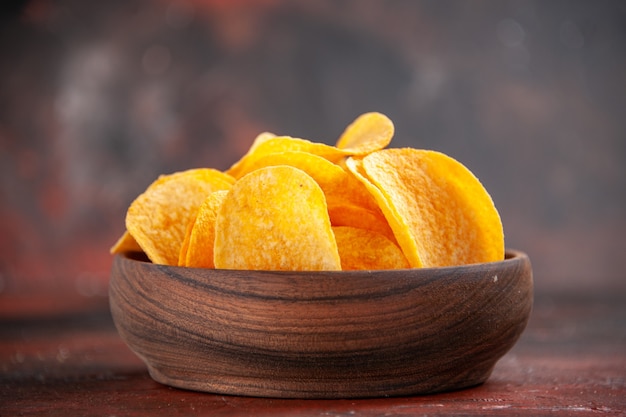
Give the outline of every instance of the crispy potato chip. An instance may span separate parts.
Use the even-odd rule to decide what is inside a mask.
[[[357,155],[365,155],[373,151],[385,148],[390,142],[394,133],[394,126],[390,119],[381,113],[371,112],[360,116],[348,126],[337,141],[337,147],[325,144],[288,136],[275,136],[270,133],[262,133],[255,140],[247,153],[225,172],[238,179],[253,170],[249,165],[254,164],[254,161],[265,155],[270,154],[291,151],[307,152],[324,158],[335,163],[342,161],[346,156]]]
[[[184,239],[188,223],[192,221],[198,209],[207,196],[214,191],[230,188],[234,182],[233,178],[228,175],[213,169],[203,168],[180,172],[160,177],[132,202],[127,212],[126,219],[126,228],[153,263],[172,265],[177,265],[180,252]]]
[[[185,266],[186,258],[191,238],[191,234],[197,217],[197,212],[188,223],[186,229],[185,236],[182,243],[180,251],[177,266]]]
[[[394,126],[392,121],[386,116],[380,113],[374,112],[363,114],[348,126],[338,140],[336,146],[341,149],[349,151],[354,155],[365,155],[377,150],[383,149],[389,145],[394,134]]]
[[[179,266],[194,267],[215,268],[214,259],[215,225],[217,214],[228,192],[227,190],[221,190],[212,193],[207,197],[199,209],[195,220],[191,229],[183,263],[180,263],[183,255],[183,249],[179,258]]]
[[[341,262],[342,270],[363,270],[396,269],[409,268],[409,263],[400,248],[393,242],[384,236],[373,231],[349,227],[333,227]]]
[[[115,244],[111,247],[110,252],[111,254],[115,254],[129,252],[142,252],[142,249],[136,241],[128,231],[125,231]]]
[[[306,152],[298,151],[287,151],[264,155],[250,162],[247,170],[252,171],[269,166],[288,165],[302,170],[312,177],[323,190],[329,207],[348,204],[362,206],[374,212],[380,212],[376,201],[366,187],[349,172],[338,165],[320,156]]]
[[[320,156],[333,162],[341,159],[350,152],[348,152],[327,144],[313,142],[303,139],[286,136],[277,136],[279,137],[267,138],[255,144],[246,154],[225,172],[237,179],[252,171],[251,166],[255,164],[257,159],[269,154],[292,151],[308,152]]]
[[[352,205],[348,203],[343,204],[329,205],[328,209],[332,226],[346,226],[373,231],[384,236],[396,244],[396,240],[394,234],[387,220],[380,210],[372,211],[364,207]]]
[[[360,163],[348,160],[347,165],[362,178],[366,178],[373,188],[379,189],[375,194],[400,246],[403,250],[412,267],[435,267],[497,261],[504,259],[504,238],[501,220],[490,196],[476,177],[462,164],[450,157],[438,152],[406,148],[377,151],[365,156]]]
[[[262,143],[268,140],[276,137],[276,135],[272,133],[268,132],[262,132],[255,138],[248,152],[250,152],[254,151],[256,147],[257,147]]]
[[[270,166],[253,171],[236,182],[224,200],[216,218],[215,233],[214,262],[216,268],[229,269],[272,270],[340,270],[341,266],[336,243],[329,219],[325,197],[319,185],[304,171],[290,166]]]

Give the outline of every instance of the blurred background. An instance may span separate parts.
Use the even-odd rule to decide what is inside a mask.
[[[20,305],[25,310],[70,308],[73,299],[85,305],[105,303],[111,259],[109,249],[123,231],[126,207],[157,175],[195,167],[228,168],[263,130],[332,144],[350,121],[363,112],[378,111],[390,116],[397,128],[392,145],[440,150],[463,162],[479,177],[492,196],[503,218],[507,246],[528,252],[533,262],[537,292],[596,292],[626,295],[626,166],[626,3],[621,1],[546,1],[200,0],[116,0],[104,2],[31,0],[2,2],[0,32],[0,304]]]

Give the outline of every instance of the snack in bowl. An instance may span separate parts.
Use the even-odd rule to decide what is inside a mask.
[[[315,270],[440,267],[500,261],[504,259],[504,234],[499,214],[489,194],[469,169],[451,157],[435,151],[406,148],[398,149],[388,148],[394,133],[393,123],[383,114],[374,112],[361,115],[345,129],[334,146],[298,138],[262,133],[256,138],[248,152],[224,173],[207,167],[161,176],[133,201],[127,212],[125,233],[110,251],[115,254],[138,248],[154,263],[177,266],[232,269],[275,270]],[[376,244],[383,253],[401,252],[403,256],[389,263],[356,262],[360,250],[375,253]],[[366,245],[355,244],[358,235]]]
[[[263,132],[254,141],[248,152],[225,172],[204,168],[160,177],[130,205],[126,219],[127,229],[113,247],[114,258],[109,291],[112,316],[121,338],[144,361],[153,380],[175,387],[221,394],[287,398],[364,398],[434,393],[471,387],[486,382],[498,360],[515,344],[527,324],[533,301],[533,279],[529,258],[521,252],[505,249],[501,220],[488,192],[465,166],[444,154],[427,150],[387,148],[393,135],[393,123],[381,113],[366,113],[349,125],[334,146]]]

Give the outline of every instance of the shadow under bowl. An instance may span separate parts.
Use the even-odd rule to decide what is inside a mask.
[[[223,394],[286,398],[359,398],[424,394],[461,389],[481,384],[488,379],[496,363],[516,342],[526,326],[533,304],[533,280],[530,262],[526,254],[510,249],[504,261],[453,267],[370,271],[296,272],[197,269],[152,264],[133,254],[115,255],[110,282],[110,307],[116,327],[126,343],[146,364],[153,380],[174,387]]]

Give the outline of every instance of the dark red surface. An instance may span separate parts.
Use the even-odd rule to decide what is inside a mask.
[[[497,365],[490,379],[482,386],[460,391],[426,396],[356,400],[292,400],[227,396],[180,390],[161,385],[150,378],[143,364],[124,344],[118,336],[107,309],[52,319],[5,319],[0,322],[0,416],[39,416],[99,415],[134,416],[166,415],[231,416],[239,415],[332,416],[361,415],[367,416],[450,415],[559,415],[566,416],[625,415],[626,408],[626,303],[620,297],[562,296],[537,298],[529,326],[518,343]]]

